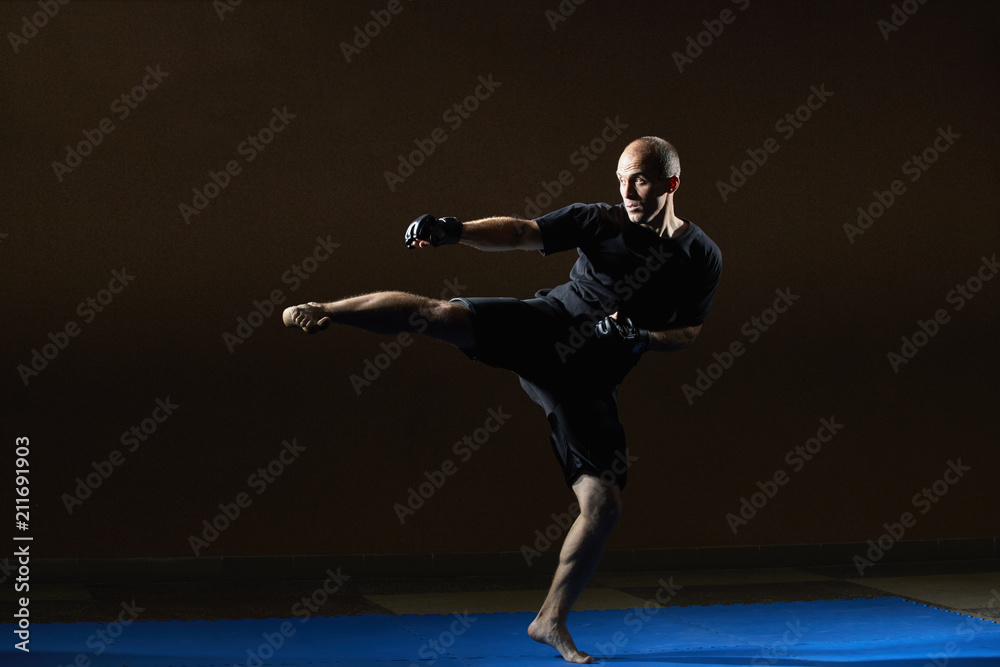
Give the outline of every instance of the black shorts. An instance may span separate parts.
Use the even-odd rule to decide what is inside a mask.
[[[525,391],[545,412],[550,424],[552,447],[562,467],[566,482],[570,487],[581,474],[591,474],[624,489],[627,479],[628,458],[624,430],[619,420],[616,399],[618,385],[639,358],[597,339],[593,332],[594,321],[585,317],[573,317],[554,303],[543,299],[520,300],[513,298],[459,298],[451,300],[466,305],[471,314],[476,345],[465,352],[470,358],[517,374]]]

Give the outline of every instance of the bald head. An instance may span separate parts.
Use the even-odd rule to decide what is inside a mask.
[[[651,136],[645,136],[631,142],[626,148],[623,157],[628,156],[631,161],[647,164],[655,164],[659,177],[663,179],[679,176],[680,172],[679,156],[673,145],[659,137]]]
[[[660,138],[651,136],[636,139],[627,146],[618,162],[617,175],[624,207],[632,222],[646,224],[664,216],[666,211],[671,210],[669,206],[673,194],[679,186],[680,166],[678,156],[672,145]]]

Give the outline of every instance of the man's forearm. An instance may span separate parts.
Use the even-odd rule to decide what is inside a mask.
[[[541,238],[537,224],[532,220],[528,220],[502,216],[481,219],[463,223],[462,235],[460,239],[460,243],[486,251],[497,251],[514,249],[537,250],[542,248]]]
[[[701,325],[693,327],[689,326],[650,332],[650,342],[648,347],[648,351],[654,351],[667,352],[679,350],[687,347],[693,343],[701,329]]]

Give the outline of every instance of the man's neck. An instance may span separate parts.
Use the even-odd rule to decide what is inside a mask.
[[[673,204],[672,200],[668,200],[663,209],[655,216],[646,223],[639,223],[656,233],[660,236],[666,238],[674,238],[681,235],[687,231],[689,224],[674,214]]]
[[[668,220],[666,215],[664,223],[659,233],[661,237],[670,238],[674,238],[684,234],[688,228],[688,223],[671,213]]]

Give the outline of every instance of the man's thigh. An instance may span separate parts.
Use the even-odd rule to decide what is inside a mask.
[[[615,484],[623,490],[627,481],[628,455],[624,429],[620,421],[614,388],[579,387],[550,389],[543,388],[521,380],[530,396],[544,409],[551,428],[550,438],[554,454],[562,469],[566,483],[571,487],[581,475],[588,474],[598,478],[605,484]]]
[[[515,298],[499,297],[461,298],[451,300],[463,305],[469,310],[475,343],[472,347],[462,350],[472,359],[496,367],[510,370],[524,377],[538,378],[563,375],[566,371],[557,354],[557,345],[572,325],[572,319],[551,306],[537,299],[523,301]]]
[[[523,301],[513,298],[455,298],[470,310],[476,342],[473,348],[464,350],[471,359],[518,373],[522,386],[535,403],[542,407],[550,423],[552,445],[569,487],[583,474],[591,474],[624,489],[627,475],[627,454],[624,432],[618,417],[616,386],[638,359],[596,340],[581,321],[538,299]]]

